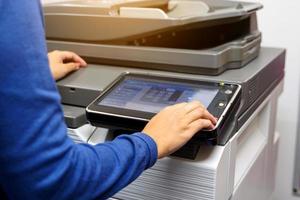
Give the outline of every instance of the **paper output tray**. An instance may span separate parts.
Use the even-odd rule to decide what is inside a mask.
[[[171,48],[143,47],[112,45],[90,44],[75,42],[67,42],[48,40],[48,49],[53,50],[60,49],[73,51],[86,58],[89,63],[95,63],[142,68],[189,73],[216,75],[222,73],[224,70],[234,68],[239,68],[245,65],[253,59],[258,56],[260,48],[261,36],[259,32],[255,32],[253,33],[230,42],[213,48],[202,50],[175,49]]]

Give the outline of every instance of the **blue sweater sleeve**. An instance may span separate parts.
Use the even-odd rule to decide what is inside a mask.
[[[142,133],[120,136],[111,142],[92,146],[85,144],[76,145],[66,135],[66,129],[60,104],[60,98],[57,92],[54,81],[50,74],[48,64],[41,12],[39,0],[0,1],[0,127],[0,193],[12,199],[103,199],[108,198],[131,182],[145,170],[153,165],[157,158],[157,148],[155,142],[148,136]]]

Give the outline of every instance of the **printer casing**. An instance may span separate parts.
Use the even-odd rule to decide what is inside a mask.
[[[49,4],[44,7],[45,12],[46,34],[49,51],[54,50],[65,50],[74,51],[89,61],[90,65],[57,82],[58,89],[61,95],[63,107],[70,137],[76,142],[84,142],[92,145],[112,140],[117,132],[97,127],[91,126],[86,118],[85,107],[91,102],[113,81],[124,72],[148,74],[158,76],[162,75],[176,78],[235,83],[242,86],[241,100],[235,105],[234,115],[227,119],[226,127],[218,138],[217,145],[210,145],[206,143],[190,144],[183,147],[176,156],[171,156],[160,160],[151,168],[147,170],[136,180],[113,197],[117,199],[136,200],[170,199],[237,200],[268,199],[274,188],[274,178],[279,135],[275,130],[277,100],[283,88],[285,49],[260,48],[261,36],[257,26],[256,11],[262,8],[262,4],[216,0],[188,1],[160,1],[169,5],[161,5],[157,8],[148,8],[138,5],[134,8],[110,5],[104,9],[94,4],[98,2],[77,0],[70,4],[60,3]],[[185,159],[190,155],[196,159]]]
[[[152,70],[101,65],[91,65],[87,68],[79,71],[69,76],[62,80],[57,82],[58,89],[61,95],[63,104],[75,106],[84,108],[94,100],[101,92],[107,86],[123,73],[127,72],[167,76],[199,80],[205,81],[206,80],[210,81],[229,82],[240,84],[242,87],[241,99],[235,115],[226,129],[218,141],[218,145],[225,145],[232,135],[246,122],[249,117],[261,103],[284,77],[284,71],[285,51],[281,49],[266,48],[262,48],[260,56],[243,68],[235,70],[229,70],[218,76],[199,75],[179,73],[159,71]],[[84,110],[82,110],[82,114],[84,114]]]

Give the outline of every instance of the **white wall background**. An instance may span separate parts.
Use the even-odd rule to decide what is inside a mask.
[[[287,50],[286,71],[284,91],[279,100],[278,115],[277,128],[281,135],[278,158],[276,183],[276,187],[273,200],[300,200],[300,197],[296,197],[292,195],[294,168],[295,148],[297,131],[300,91],[300,83],[299,79],[300,73],[300,1],[296,0],[291,0],[287,1],[281,0],[259,0],[264,6],[263,10],[259,11],[258,16],[260,30],[263,32],[263,46],[281,47],[285,47]],[[62,0],[41,0],[45,3],[56,2]]]
[[[300,200],[300,197],[293,196],[292,192],[293,184],[296,137],[298,130],[298,114],[299,108],[300,86],[299,78],[300,72],[300,1],[294,0],[285,1],[275,0],[259,0],[264,6],[263,10],[259,11],[258,16],[260,30],[263,32],[263,41],[262,45],[266,46],[285,47],[287,50],[286,69],[285,84],[284,91],[279,100],[278,113],[277,128],[281,135],[279,149],[276,182],[276,186],[273,200]]]

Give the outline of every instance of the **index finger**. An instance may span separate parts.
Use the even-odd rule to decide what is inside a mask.
[[[206,119],[211,121],[213,123],[211,124],[216,124],[217,122],[216,118],[210,113],[209,113],[207,109],[198,107],[199,108],[195,109],[191,112],[187,113],[186,117],[189,122],[190,123],[191,123],[196,120],[201,119]]]
[[[196,109],[199,108],[206,109],[204,105],[199,101],[190,101],[192,102],[188,102],[185,107],[187,113],[191,112]]]
[[[73,52],[67,51],[63,51],[63,55],[62,53],[63,59],[70,59],[74,61],[75,62],[80,63],[80,65],[85,67],[86,65],[87,67],[87,64],[80,56]]]

